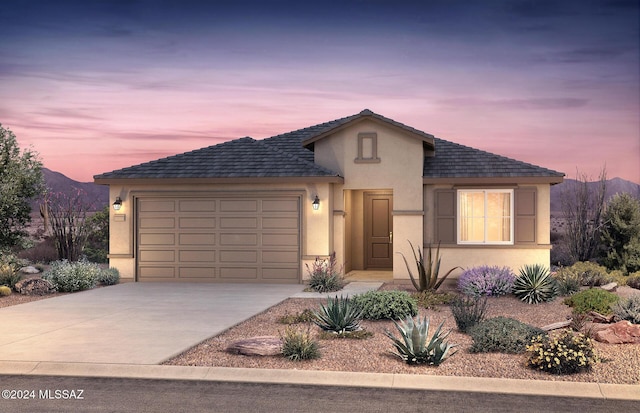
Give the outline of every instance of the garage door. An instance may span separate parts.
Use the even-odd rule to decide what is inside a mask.
[[[300,278],[300,199],[296,196],[273,196],[235,195],[234,196],[169,198],[158,196],[141,197],[137,199],[137,281],[267,282],[284,283],[298,283]]]

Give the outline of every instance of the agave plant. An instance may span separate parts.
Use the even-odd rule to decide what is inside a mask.
[[[425,316],[421,322],[419,319],[414,320],[412,317],[407,317],[406,322],[394,323],[401,336],[401,340],[396,338],[391,332],[385,330],[385,335],[392,340],[396,351],[391,353],[401,358],[408,364],[420,364],[439,365],[449,357],[455,353],[450,350],[457,345],[448,343],[446,340],[450,332],[442,333],[443,321],[438,327],[430,339],[429,336],[429,320]]]
[[[353,304],[349,298],[340,296],[338,299],[337,295],[335,298],[329,298],[326,308],[322,303],[320,310],[312,312],[314,317],[313,322],[323,330],[337,333],[341,333],[359,330],[362,313],[361,309]]]
[[[536,304],[541,302],[552,301],[559,294],[557,282],[551,275],[547,268],[539,264],[533,265],[526,265],[520,270],[520,274],[516,279],[512,290],[514,294],[523,301],[530,304]]]
[[[426,263],[421,248],[416,249],[410,241],[408,241],[411,247],[414,258],[417,268],[417,274],[415,277],[405,256],[401,252],[397,252],[402,256],[411,279],[412,283],[418,292],[429,290],[436,291],[444,281],[452,272],[461,267],[455,267],[449,270],[444,276],[440,277],[439,275],[441,260],[439,253],[440,243],[436,250],[435,258],[433,258],[431,244],[428,248],[427,262]]]

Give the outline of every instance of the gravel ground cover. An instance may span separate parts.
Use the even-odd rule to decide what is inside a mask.
[[[293,369],[412,374],[544,380],[553,380],[626,384],[640,384],[640,344],[611,345],[595,342],[596,351],[603,361],[595,365],[592,371],[573,375],[559,376],[533,370],[525,366],[525,356],[499,353],[469,353],[472,339],[467,335],[457,331],[454,319],[448,306],[440,306],[434,310],[420,309],[420,316],[425,315],[431,319],[432,330],[444,320],[446,329],[451,329],[450,342],[457,344],[457,353],[437,367],[429,366],[408,366],[389,352],[393,349],[390,340],[384,334],[385,329],[396,332],[392,321],[363,321],[362,326],[373,333],[373,337],[361,340],[347,339],[320,340],[322,358],[315,360],[294,362],[279,356],[246,356],[227,353],[225,349],[231,342],[252,337],[269,335],[276,336],[283,335],[287,326],[277,322],[281,316],[299,313],[308,308],[318,308],[322,301],[317,299],[289,299],[220,334],[207,340],[178,356],[164,363],[169,365],[234,367],[276,369]],[[565,320],[572,310],[559,299],[549,303],[530,305],[523,303],[513,296],[489,298],[488,317],[502,316],[511,317],[538,327]],[[314,335],[321,331],[313,324],[297,324],[297,328],[310,331]],[[622,287],[621,295],[628,295],[627,287]]]

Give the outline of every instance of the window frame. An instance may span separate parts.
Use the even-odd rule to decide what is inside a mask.
[[[456,210],[456,240],[458,245],[514,245],[515,241],[515,206],[514,208],[515,197],[513,189],[458,189],[456,192],[456,201],[457,205]],[[461,197],[465,193],[484,193],[484,213],[483,220],[484,222],[483,241],[463,241],[461,236],[462,224],[463,220],[461,210],[462,206]],[[492,217],[488,215],[487,206],[487,196],[491,193],[509,194],[509,220],[510,224],[508,241],[487,241],[487,231],[488,230],[487,219]]]

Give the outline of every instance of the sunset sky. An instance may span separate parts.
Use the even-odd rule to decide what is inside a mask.
[[[92,181],[92,175],[246,136],[259,139],[357,113],[366,108],[444,139],[558,170],[574,178],[577,170],[595,179],[605,164],[608,178],[620,177],[640,184],[640,16],[638,0],[501,0],[473,1],[437,0],[254,1],[132,0],[23,1],[7,0],[0,9],[0,123],[15,133],[22,148],[31,147],[39,152],[45,166],[80,181]]]

